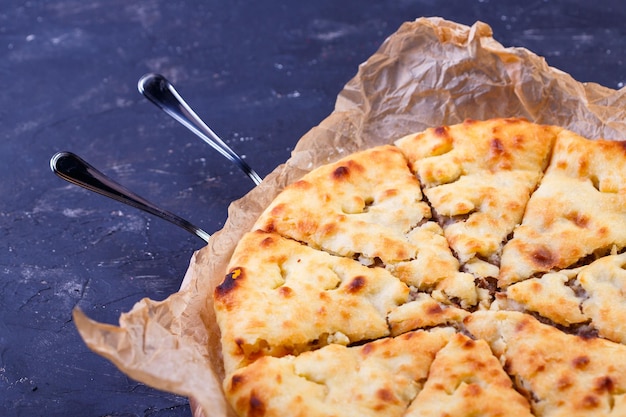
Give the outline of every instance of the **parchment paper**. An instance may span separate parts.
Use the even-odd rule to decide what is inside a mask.
[[[301,138],[289,159],[246,196],[229,207],[229,218],[224,228],[213,235],[208,246],[194,253],[180,291],[160,302],[145,299],[137,303],[131,311],[121,316],[119,326],[101,324],[89,319],[79,310],[74,311],[74,319],[81,335],[91,349],[112,361],[117,367],[131,377],[155,388],[190,397],[195,416],[213,417],[234,416],[221,391],[223,372],[220,355],[219,334],[212,307],[212,290],[222,280],[228,260],[238,240],[251,226],[263,209],[283,187],[319,165],[338,159],[354,151],[390,142],[399,137],[433,126],[458,123],[468,118],[477,119],[520,116],[539,123],[559,125],[589,138],[626,139],[626,88],[614,90],[591,83],[580,83],[567,74],[548,66],[544,59],[523,48],[505,48],[492,38],[491,28],[480,21],[469,27],[439,18],[423,18],[404,24],[382,44],[378,51],[359,67],[356,75],[338,95],[334,112]]]

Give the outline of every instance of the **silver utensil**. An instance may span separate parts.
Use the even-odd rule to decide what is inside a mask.
[[[70,152],[58,152],[50,159],[50,166],[53,172],[61,178],[69,182],[151,214],[170,222],[196,235],[208,243],[210,236],[208,233],[184,219],[161,208],[132,192],[114,181],[102,173],[85,161],[76,155]]]
[[[240,168],[256,185],[260,184],[262,180],[260,176],[236,153],[216,134],[211,130],[183,99],[178,93],[172,84],[163,76],[159,74],[149,73],[140,78],[138,82],[138,89],[141,94],[162,110],[187,128]]]

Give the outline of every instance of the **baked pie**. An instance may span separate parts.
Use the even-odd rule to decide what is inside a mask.
[[[587,139],[559,127],[540,125],[518,118],[467,121],[457,125],[436,127],[400,138],[394,144],[367,149],[313,170],[284,189],[258,218],[252,230],[240,240],[231,258],[227,275],[214,292],[215,312],[220,329],[225,373],[224,392],[239,416],[468,416],[527,416],[626,415],[626,253],[626,146],[623,142]]]

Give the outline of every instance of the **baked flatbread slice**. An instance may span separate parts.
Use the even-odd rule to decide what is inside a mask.
[[[586,338],[564,333],[556,328],[539,322],[531,316],[520,312],[502,311],[480,311],[465,320],[466,329],[475,337],[487,341],[494,353],[504,365],[504,369],[512,378],[517,389],[527,393],[534,415],[541,417],[614,416],[626,415],[626,346],[599,338]]]
[[[403,415],[424,384],[431,364],[436,354],[447,342],[455,332],[450,328],[440,328],[429,331],[416,331],[393,338],[386,338],[357,347],[347,347],[335,344],[297,356],[275,357],[264,357],[228,376],[224,384],[224,391],[229,401],[239,416],[289,417],[370,416],[398,417]]]
[[[600,140],[592,141],[565,130],[558,135],[550,164],[539,186],[528,202],[522,223],[515,231],[513,238],[504,246],[498,283],[503,289],[511,284],[542,273],[573,267],[580,263],[589,264],[588,256],[604,256],[615,248],[620,249],[626,246],[626,169],[626,142]]]
[[[512,285],[507,288],[506,295],[507,300],[515,302],[523,309],[540,314],[558,324],[569,327],[573,324],[585,323],[600,336],[619,343],[626,344],[626,264],[626,253],[606,256],[586,266],[575,269],[546,274],[539,278],[532,278]]]
[[[299,353],[332,343],[346,344],[388,336],[390,332],[386,317],[393,308],[408,301],[409,288],[383,268],[369,268],[352,259],[334,256],[272,233],[257,231],[246,234],[237,246],[229,265],[229,274],[214,292],[216,317],[221,333],[225,369],[229,372],[263,355],[280,356]]]
[[[410,301],[395,308],[387,315],[392,337],[412,330],[419,329],[429,328],[442,325],[458,325],[470,314],[467,310],[437,301],[431,295],[421,292],[410,295]]]
[[[549,319],[555,323],[566,327],[587,322],[589,318],[581,310],[582,301],[581,294],[577,293],[576,270],[563,270],[558,272],[548,273],[539,278],[531,278],[509,286],[506,290],[506,298],[498,302],[503,308],[537,313],[542,316]]]
[[[357,259],[365,265],[385,267],[404,282],[420,291],[434,293],[438,300],[450,304],[454,303],[467,308],[477,305],[481,298],[473,276],[460,271],[460,264],[452,253],[440,227],[430,219],[431,211],[422,194],[419,182],[408,166],[408,162],[398,148],[391,146],[381,146],[351,155],[334,163],[317,168],[283,190],[258,219],[254,228],[279,234],[332,254]]]
[[[315,248],[346,257],[361,257],[365,262],[378,260],[387,263],[415,258],[415,249],[406,236],[415,228],[431,217],[430,207],[422,199],[420,184],[409,169],[406,160],[398,149],[392,146],[382,146],[353,154],[334,163],[319,167],[284,189],[261,215],[253,228],[276,233],[307,244]]]
[[[526,203],[534,190],[548,163],[555,137],[561,128],[534,124],[522,119],[494,119],[486,121],[467,121],[461,124],[428,129],[423,132],[407,136],[395,142],[407,157],[413,171],[419,178],[424,187],[424,192],[444,230],[445,237],[462,264],[472,264],[471,271],[480,276],[497,277],[497,268],[486,266],[477,269],[477,264],[486,262],[494,266],[498,266],[502,246],[517,225],[521,222]]]
[[[532,416],[528,401],[514,389],[511,379],[504,371],[499,361],[492,353],[487,343],[482,340],[475,341],[457,332],[448,344],[438,352],[431,366],[426,384],[406,412],[405,417],[423,417],[460,416],[503,417],[507,416],[516,417]]]
[[[587,267],[583,268],[577,278],[578,283],[585,292],[582,307],[583,313],[591,320],[591,324],[598,330],[600,336],[626,345],[626,253],[599,259]]]

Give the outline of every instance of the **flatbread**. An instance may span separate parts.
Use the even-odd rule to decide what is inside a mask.
[[[626,346],[598,338],[585,338],[565,333],[552,326],[541,323],[532,317],[519,312],[503,311],[495,312],[485,311],[475,313],[466,320],[467,329],[474,337],[487,341],[520,392],[525,392],[530,401],[534,415],[543,417],[602,416],[621,416],[626,414]]]
[[[539,186],[528,202],[522,223],[515,231],[512,240],[507,243],[503,250],[499,286],[504,287],[538,274],[572,267],[589,256],[603,256],[611,252],[614,248],[621,249],[626,246],[626,171],[626,147],[624,142],[599,140],[591,141],[566,130],[560,132],[556,141],[551,162]]]
[[[227,278],[216,288],[214,297],[217,320],[221,330],[225,370],[231,371],[263,355],[280,356],[299,353],[332,343],[346,344],[388,336],[390,332],[385,317],[394,307],[408,300],[409,288],[382,268],[369,268],[350,258],[334,256],[272,233],[257,231],[244,236],[232,257]]]
[[[565,327],[574,327],[571,325],[584,324],[600,336],[619,343],[626,344],[626,269],[626,253],[604,257],[588,265],[572,270],[564,270],[557,273],[548,273],[539,278],[533,278],[508,286],[506,293],[506,302],[514,301],[520,309],[537,314]],[[517,306],[509,304],[509,309]]]
[[[517,118],[483,121],[467,121],[462,124],[427,129],[423,132],[402,138],[395,143],[407,156],[412,170],[422,182],[426,196],[444,230],[448,242],[461,263],[484,261],[498,266],[503,244],[521,221],[526,203],[534,190],[548,163],[554,141],[561,128],[539,125]]]
[[[224,389],[238,415],[271,417],[362,416],[403,416],[408,406],[422,387],[436,353],[447,343],[455,330],[449,329],[411,332],[394,338],[386,338],[357,347],[351,348],[335,344],[326,346],[315,351],[304,353],[296,357],[288,356],[280,358],[264,357],[226,378]]]
[[[419,181],[409,168],[407,160],[399,149],[388,144],[356,153],[331,164],[316,169],[282,191],[259,218],[253,228],[276,233],[332,254],[357,259],[364,264],[386,267],[405,283],[422,291],[434,292],[440,301],[450,303],[455,299],[465,307],[475,306],[481,300],[472,275],[461,272],[459,262],[453,255],[440,227],[431,220],[430,206],[424,201]]]
[[[406,412],[405,417],[465,416],[500,417],[506,416],[517,417],[532,416],[529,403],[521,394],[514,389],[510,378],[504,371],[499,361],[492,353],[487,343],[482,340],[475,341],[464,335],[457,333],[451,338],[450,342],[438,352],[431,366],[427,380],[423,388]]]
[[[253,228],[277,233],[319,249],[342,256],[367,259],[373,262],[379,258],[384,264],[413,259],[417,252],[406,237],[411,231],[431,217],[430,207],[422,199],[420,184],[408,168],[406,159],[396,147],[382,146],[353,154],[335,163],[323,166],[308,174],[282,191],[259,218]]]
[[[527,416],[626,415],[626,184],[626,145],[620,142],[588,140],[559,127],[537,125],[518,118],[475,121],[434,128],[399,139],[394,144],[364,150],[315,169],[287,187],[275,198],[236,247],[223,282],[214,291],[214,305],[221,336],[225,373],[224,389],[228,400],[240,416],[328,416],[351,415],[421,416]]]

